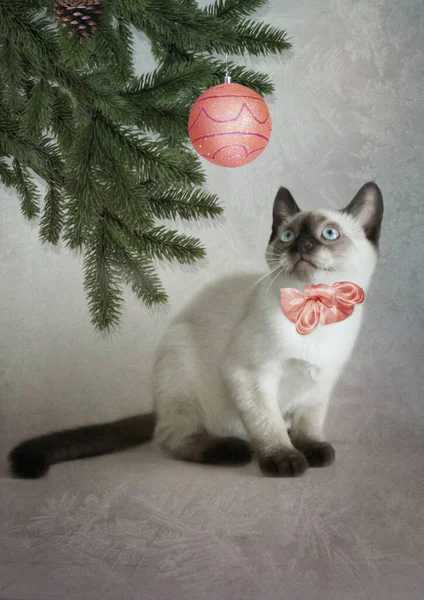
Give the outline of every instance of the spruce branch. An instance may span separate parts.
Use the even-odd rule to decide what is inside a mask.
[[[40,241],[57,245],[61,236],[69,248],[84,251],[84,284],[93,324],[98,330],[114,328],[118,323],[122,308],[124,286],[129,286],[135,295],[148,306],[166,302],[167,296],[154,266],[155,260],[191,263],[204,256],[204,249],[198,239],[161,226],[160,219],[215,219],[223,212],[216,196],[201,189],[205,176],[199,159],[188,144],[187,119],[192,103],[202,91],[223,81],[226,69],[221,53],[262,55],[278,54],[290,47],[286,33],[273,26],[250,20],[254,11],[265,4],[265,0],[218,0],[203,10],[195,0],[107,0],[96,37],[81,45],[57,26],[52,0],[0,0],[0,178],[4,185],[16,187],[24,216],[32,219],[40,214],[40,195],[33,179],[33,172],[45,181],[46,188],[40,221]],[[152,73],[135,77],[133,65],[133,29],[146,35],[159,65]],[[264,95],[273,91],[269,76],[230,62],[232,79]]]
[[[163,303],[167,301],[167,296],[162,286],[161,282],[151,261],[140,242],[139,230],[129,227],[121,220],[105,209],[103,213],[104,225],[114,250],[112,259],[121,272],[122,278],[126,285],[130,286],[135,295],[149,306],[158,303]]]
[[[233,22],[237,22],[248,16],[266,4],[268,0],[218,0],[204,9],[210,14],[215,16],[218,18]]]
[[[145,303],[148,308],[158,304],[165,304],[168,300],[168,296],[164,290],[160,279],[152,264],[145,257],[141,258],[134,252],[129,252],[121,248],[116,247],[114,254],[114,263],[116,268],[120,270],[124,283],[129,287],[136,297]]]
[[[40,239],[42,243],[49,243],[53,245],[58,245],[64,222],[64,210],[63,206],[64,202],[64,198],[58,189],[51,185],[47,190],[44,201],[44,207],[40,224]]]
[[[84,272],[84,286],[91,315],[91,322],[97,329],[109,331],[118,325],[123,305],[123,296],[120,284],[120,273],[113,259],[113,247],[108,237],[103,217],[100,215],[94,225],[90,234],[85,241],[85,248],[83,268]]]
[[[138,178],[133,171],[121,169],[117,169],[115,162],[111,161],[106,172],[102,172],[103,180],[108,193],[103,196],[104,207],[108,212],[117,216],[130,227],[135,228],[140,230],[154,226],[154,220],[150,212],[144,196],[138,184]]]
[[[13,0],[0,0],[0,16],[1,32],[4,37],[9,39],[16,48],[26,48],[25,54],[33,57],[33,61],[44,66],[51,62],[58,54],[57,36],[51,28],[48,20],[42,16],[37,15],[37,10],[31,7],[27,11],[22,4]]]
[[[101,24],[96,33],[95,39],[86,44],[80,44],[77,36],[68,37],[68,28],[58,30],[58,42],[62,54],[69,56],[66,66],[74,70],[92,72],[103,67],[107,62],[109,75],[113,75],[114,82],[124,85],[127,80],[133,73],[132,44],[133,40],[130,25],[124,18],[119,20],[115,17],[116,3],[110,0],[104,3]]]
[[[180,234],[176,231],[168,229],[162,226],[160,226],[139,234],[142,242],[145,247],[146,254],[151,258],[155,257],[160,260],[166,260],[170,262],[176,261],[182,264],[192,264],[197,260],[205,257],[205,251],[199,240],[192,236],[188,236],[184,234]]]
[[[62,180],[63,165],[58,147],[54,143],[51,138],[46,136],[38,140],[34,141],[24,136],[19,125],[14,116],[6,109],[2,111],[2,106],[0,102],[0,153],[4,155],[15,157],[19,162],[35,171],[40,177],[46,180],[53,180],[61,184]]]
[[[85,239],[85,232],[91,230],[102,205],[102,188],[98,183],[97,177],[98,173],[99,149],[96,138],[97,134],[95,113],[92,117],[77,130],[77,142],[70,150],[67,156],[67,162],[69,169],[66,173],[64,185],[67,199],[64,228],[64,236],[69,249],[81,249]],[[77,172],[79,177],[74,177]]]
[[[19,161],[15,159],[13,163],[13,173],[17,192],[21,202],[21,210],[24,216],[29,220],[35,218],[39,212],[39,201],[40,195],[34,182],[27,169],[23,167]]]
[[[25,75],[21,61],[21,57],[17,49],[7,38],[3,38],[0,44],[0,92],[3,103],[10,110],[14,112],[22,106],[24,100],[22,92],[24,88],[25,80]]]
[[[223,213],[223,209],[218,203],[217,196],[201,189],[197,189],[181,192],[171,189],[165,189],[161,192],[153,189],[152,194],[147,201],[154,216],[160,219],[173,219],[180,218],[186,220],[195,220],[203,218],[216,218]]]
[[[204,175],[201,169],[200,162],[194,152],[176,152],[168,148],[166,143],[153,141],[142,135],[104,120],[104,127],[109,135],[109,151],[117,157],[126,157],[129,165],[137,170],[140,180],[153,179],[170,182],[178,182],[181,186],[201,185],[204,181]]]
[[[215,45],[224,44],[231,44],[233,39],[233,33],[231,29],[225,22],[214,18],[193,4],[189,6],[177,1],[173,2],[166,0],[156,0],[150,4],[148,9],[133,16],[132,20],[136,28],[143,30],[151,40],[164,39],[178,47],[194,49],[199,52],[208,50],[212,41]]]
[[[22,115],[22,121],[23,127],[30,138],[38,138],[44,129],[48,128],[51,120],[51,97],[50,86],[45,80],[41,79],[33,85],[26,102]]]
[[[5,187],[16,187],[18,182],[15,174],[13,170],[4,158],[0,158],[0,179]]]
[[[233,50],[233,54],[242,54],[246,52],[256,56],[265,56],[271,53],[280,53],[291,48],[292,44],[288,41],[286,32],[279,29],[271,25],[252,21],[247,19],[236,25],[235,29],[236,31],[237,49]]]
[[[227,71],[228,70],[231,74],[232,80],[252,89],[262,96],[270,94],[274,91],[274,86],[268,74],[261,73],[247,68],[230,61],[229,60],[228,64],[224,61],[218,59],[214,59],[210,61],[213,76],[212,85],[216,85],[222,82]]]
[[[201,60],[184,64],[175,64],[163,65],[152,73],[133,78],[123,95],[135,103],[138,107],[142,107],[147,104],[168,98],[172,100],[181,93],[193,92],[199,94],[205,86],[209,85],[211,72],[210,66],[206,61]]]
[[[165,103],[157,103],[157,105],[146,108],[140,114],[137,118],[137,126],[152,134],[158,134],[162,139],[166,140],[168,147],[179,147],[186,141],[187,135],[187,122],[188,116],[186,103],[175,102],[169,105]]]
[[[75,109],[74,104],[69,93],[57,87],[52,87],[51,91],[53,99],[51,109],[51,127],[52,133],[57,139],[59,147],[64,148],[73,147],[76,137]]]

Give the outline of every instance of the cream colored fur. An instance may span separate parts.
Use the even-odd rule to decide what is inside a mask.
[[[258,453],[271,453],[279,449],[293,447],[287,429],[291,424],[292,436],[322,440],[324,421],[331,393],[351,353],[360,328],[363,306],[356,306],[353,315],[343,322],[319,327],[308,336],[298,335],[294,325],[282,313],[279,302],[280,287],[294,287],[302,291],[309,282],[330,284],[345,280],[352,281],[367,290],[376,264],[377,252],[367,239],[359,220],[341,212],[321,211],[329,222],[338,224],[351,243],[339,258],[324,248],[320,254],[320,268],[314,270],[306,280],[282,273],[273,280],[279,269],[264,278],[264,273],[228,278],[213,284],[198,295],[171,325],[159,347],[153,375],[155,409],[157,417],[156,439],[164,448],[177,455],[192,435],[203,429],[218,436],[235,436],[250,441]],[[268,245],[267,256],[271,266],[275,266],[275,249]]]

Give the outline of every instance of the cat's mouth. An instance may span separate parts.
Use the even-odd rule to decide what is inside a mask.
[[[309,280],[313,272],[319,267],[308,258],[302,257],[297,260],[292,269],[292,273],[296,275],[296,277],[303,281]]]
[[[311,267],[315,269],[319,268],[309,259],[302,256],[301,256],[294,266],[294,269],[298,268],[306,268]]]

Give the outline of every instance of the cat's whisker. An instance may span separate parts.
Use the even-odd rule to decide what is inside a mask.
[[[272,286],[272,285],[277,278],[278,278],[281,273],[283,269],[283,267],[282,266],[280,270],[277,274],[273,279],[268,287],[266,291],[266,295],[267,294]]]
[[[273,266],[282,264],[280,260],[275,260],[273,261],[269,261],[267,264],[272,267]]]
[[[281,264],[281,260],[280,257],[275,257],[275,256],[273,257],[265,257],[267,264],[273,264],[277,263]]]
[[[280,260],[280,256],[278,255],[274,255],[276,254],[269,255],[265,254],[265,257],[269,259],[276,260]]]
[[[331,267],[324,269],[330,272],[333,272],[340,273],[340,270],[335,267],[336,266],[331,266]]]
[[[247,291],[248,291],[254,287],[267,277],[273,274],[280,266],[280,264],[277,265],[277,266],[272,269],[262,277],[251,285],[248,289]]]
[[[280,260],[280,256],[275,254],[265,254],[265,258],[269,259],[273,259]]]

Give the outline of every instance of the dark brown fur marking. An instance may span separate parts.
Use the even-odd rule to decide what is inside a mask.
[[[335,449],[329,442],[323,441],[319,441],[308,439],[304,439],[301,441],[294,440],[293,443],[298,450],[304,455],[310,467],[323,467],[331,465],[335,459]]]
[[[280,187],[275,198],[273,206],[273,217],[272,230],[269,242],[270,243],[278,237],[279,231],[282,224],[290,219],[297,214],[301,212],[301,210],[288,189],[284,187]]]
[[[373,182],[368,182],[361,188],[353,199],[346,208],[340,212],[349,214],[361,222],[367,239],[377,247],[378,247],[384,210],[383,198],[380,188]]]
[[[270,453],[268,452],[263,454],[259,453],[259,464],[262,471],[266,474],[271,476],[288,477],[293,477],[302,475],[308,469],[308,464],[304,455],[299,451],[297,449],[288,447],[289,448],[282,448]]]
[[[296,238],[290,245],[284,243],[280,241],[279,237],[285,228],[283,223],[276,229],[275,234],[271,241],[275,240],[274,244],[277,249],[282,251],[288,248],[293,251],[312,251],[324,242],[320,237],[320,229],[328,218],[323,215],[310,212],[302,212],[289,222],[289,228],[294,231]],[[305,249],[301,250],[304,245]]]
[[[141,444],[152,439],[156,421],[155,415],[151,413],[132,417],[109,423],[83,427],[61,431],[30,439],[21,443],[12,450],[9,456],[12,472],[19,477],[28,478],[37,478],[46,474],[50,466],[55,463],[110,453],[119,451],[129,447]]]
[[[210,464],[246,464],[252,460],[252,451],[249,443],[241,439],[234,437],[225,437],[213,436],[206,432],[203,432],[190,436],[182,446],[172,453],[177,457],[186,461]]]

